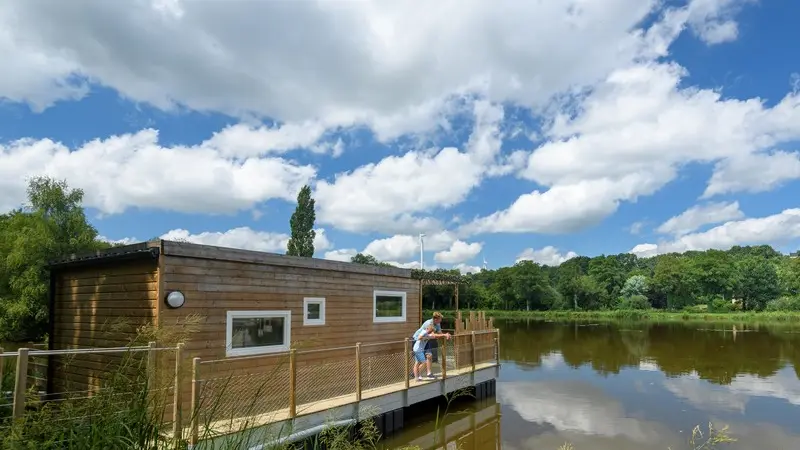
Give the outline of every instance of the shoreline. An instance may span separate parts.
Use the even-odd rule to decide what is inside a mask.
[[[486,316],[491,318],[507,320],[512,319],[561,320],[577,321],[588,320],[624,321],[641,322],[711,322],[724,323],[728,322],[749,323],[761,323],[800,324],[800,312],[734,312],[726,313],[676,312],[656,310],[622,310],[600,311],[523,311],[485,310]],[[438,310],[445,316],[445,320],[455,317],[455,311],[449,310]],[[424,309],[423,313],[426,317],[431,315],[433,311]],[[469,315],[469,309],[464,309],[461,315]]]

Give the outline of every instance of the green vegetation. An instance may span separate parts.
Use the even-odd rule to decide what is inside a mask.
[[[45,333],[48,317],[47,295],[49,284],[49,276],[46,265],[49,260],[72,253],[108,248],[112,245],[98,240],[97,231],[87,222],[82,205],[83,192],[79,189],[69,189],[65,183],[46,178],[34,178],[29,183],[27,194],[29,205],[0,216],[0,341],[10,341],[41,340]]]
[[[654,310],[619,309],[617,310],[592,310],[588,311],[572,310],[515,311],[511,310],[485,310],[487,316],[497,319],[532,319],[578,321],[634,321],[669,322],[718,322],[741,323],[800,323],[800,313],[793,311],[766,311],[762,312],[750,311],[712,313],[695,310],[674,311]],[[456,311],[438,310],[447,317],[454,317]],[[429,316],[434,311],[424,311],[424,316]]]
[[[311,196],[311,191],[309,186],[305,185],[301,189],[297,197],[297,204],[296,209],[290,219],[291,236],[288,243],[286,255],[308,257],[313,257],[314,251],[314,246],[313,242],[316,234],[315,230],[313,229],[315,221],[315,201]]]
[[[800,258],[781,254],[768,245],[745,247],[736,246],[726,251],[714,250],[667,254],[642,259],[632,254],[603,255],[592,258],[582,256],[573,258],[556,267],[543,266],[531,261],[521,261],[510,267],[464,275],[465,283],[459,288],[459,308],[491,310],[496,316],[526,317],[518,311],[529,311],[532,315],[554,318],[604,317],[637,319],[682,317],[686,314],[702,314],[708,320],[730,314],[726,320],[796,320],[800,311]],[[423,307],[428,310],[455,309],[453,290],[451,286],[425,286]],[[436,270],[416,278],[451,277],[460,277],[457,270]],[[382,263],[367,255],[357,255],[351,261],[366,264]]]

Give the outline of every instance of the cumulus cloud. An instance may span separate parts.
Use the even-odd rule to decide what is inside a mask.
[[[459,264],[470,260],[479,254],[483,248],[482,244],[477,242],[469,243],[459,240],[452,243],[449,249],[438,252],[434,255],[434,259],[436,262],[449,264]]]
[[[592,82],[621,64],[662,51],[664,44],[654,45],[652,36],[636,28],[662,5],[655,1],[619,0],[581,3],[499,1],[490,3],[478,0],[437,2],[436,7],[422,0],[387,5],[380,1],[340,2],[142,2],[124,6],[116,2],[52,2],[44,0],[7,0],[0,11],[0,48],[7,76],[0,83],[0,96],[46,108],[61,99],[85,96],[84,78],[115,89],[125,97],[168,110],[183,106],[198,110],[213,110],[233,114],[256,114],[294,123],[320,119],[328,125],[366,123],[387,138],[436,127],[449,98],[478,90],[494,101],[511,101],[526,105],[539,105],[557,93]],[[704,6],[697,13],[682,7],[681,21],[701,25],[720,18],[719,9],[729,2],[694,0],[689,3]]]
[[[350,262],[353,256],[354,256],[359,252],[355,249],[337,249],[325,252],[324,257],[325,259],[343,262]]]
[[[788,181],[800,179],[800,153],[796,152],[777,151],[770,153],[763,153],[749,154],[724,160],[717,163],[710,181],[703,194],[703,199],[717,195],[740,192],[749,192],[753,193],[769,191]]]
[[[731,181],[737,172],[735,163],[725,161],[763,161],[763,157],[755,156],[778,144],[800,138],[800,95],[791,92],[773,107],[767,107],[758,99],[742,100],[722,98],[718,91],[680,87],[681,81],[687,74],[684,68],[672,63],[643,62],[616,70],[575,104],[571,103],[555,113],[544,130],[546,141],[532,152],[520,176],[548,189],[539,189],[521,196],[506,209],[477,219],[463,228],[464,233],[514,232],[564,233],[577,231],[597,223],[617,210],[620,202],[633,202],[639,197],[652,194],[674,179],[680,167],[691,162],[708,163],[719,162],[710,183],[709,194],[727,193],[754,189]],[[793,164],[782,169],[757,172],[762,177],[754,186],[771,186],[795,176]],[[788,162],[786,154],[776,153],[771,157]]]
[[[0,145],[0,211],[7,211],[21,204],[26,198],[26,178],[39,175],[46,175],[66,180],[71,187],[84,189],[84,205],[106,214],[120,214],[132,208],[155,209],[193,213],[231,213],[252,208],[262,202],[272,199],[294,200],[299,189],[316,175],[316,169],[308,165],[300,165],[286,159],[275,157],[230,158],[217,148],[201,145],[192,147],[159,145],[157,130],[146,129],[135,133],[93,140],[73,149],[49,139],[23,139]]]
[[[370,242],[362,252],[371,255],[380,260],[384,261],[409,259],[419,254],[419,236],[405,235],[395,235],[388,238],[377,239]],[[439,251],[447,249],[456,241],[456,237],[450,232],[446,231],[441,231],[424,236],[424,249],[427,251]]]
[[[718,202],[701,205],[697,205],[690,208],[680,214],[669,219],[657,228],[656,231],[663,234],[671,234],[677,236],[681,236],[692,232],[705,225],[719,223],[743,218],[744,214],[739,208],[738,202]]]
[[[463,152],[453,147],[424,151],[410,151],[400,156],[391,155],[376,163],[364,165],[352,171],[338,174],[332,182],[321,180],[316,184],[315,197],[318,205],[320,222],[328,224],[347,231],[418,232],[438,227],[438,221],[419,215],[437,208],[451,207],[462,202],[473,189],[477,187],[494,161],[502,142],[498,132],[503,116],[503,108],[479,100],[473,106],[474,128]]]
[[[528,248],[518,255],[516,262],[527,260],[535,262],[542,265],[557,266],[566,261],[579,255],[573,251],[569,251],[565,253],[561,253],[558,249],[552,246],[546,246],[545,248],[539,249]]]
[[[285,253],[290,236],[288,234],[259,231],[246,227],[240,227],[221,232],[211,232],[207,231],[194,234],[185,229],[174,229],[162,234],[160,239],[182,241],[200,244],[259,251],[275,253]],[[314,241],[315,253],[331,248],[331,244],[327,237],[324,229],[316,229],[316,235]]]
[[[699,250],[716,249],[725,250],[737,245],[757,245],[768,244],[777,246],[791,241],[800,238],[800,209],[794,208],[785,210],[780,213],[760,218],[749,218],[736,221],[730,221],[703,232],[686,234],[674,240],[657,243],[644,243],[636,246],[629,252],[644,257],[673,252],[683,252],[691,250]]]

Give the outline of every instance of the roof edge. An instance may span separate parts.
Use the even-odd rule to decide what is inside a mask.
[[[318,258],[292,256],[266,252],[183,242],[161,240],[161,247],[164,255],[171,256],[239,262],[255,264],[282,266],[334,271],[398,277],[405,278],[412,278],[412,270],[393,267],[377,266],[348,262],[335,261]]]
[[[142,259],[152,258],[157,259],[160,253],[160,243],[157,241],[147,241],[134,244],[112,247],[107,249],[85,252],[69,254],[48,261],[46,266],[49,270],[77,267],[82,267],[100,264],[111,261]]]

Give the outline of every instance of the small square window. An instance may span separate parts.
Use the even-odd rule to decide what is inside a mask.
[[[402,322],[406,322],[406,293],[401,291],[393,291],[375,290],[373,300],[373,322],[377,323]]]
[[[310,326],[325,325],[325,298],[304,298],[304,317],[303,324],[306,326]]]
[[[239,356],[272,353],[289,351],[291,331],[291,311],[228,311],[227,315],[226,336],[226,356]]]

